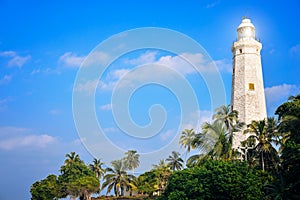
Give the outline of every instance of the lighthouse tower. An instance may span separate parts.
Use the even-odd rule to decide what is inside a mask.
[[[244,123],[249,124],[254,120],[262,120],[267,117],[266,113],[266,109],[264,89],[262,70],[260,50],[262,49],[262,45],[255,37],[255,28],[250,19],[244,18],[241,23],[237,28],[238,36],[237,41],[233,43],[232,49],[233,57],[232,91],[231,98],[231,105],[233,110],[237,110],[239,115],[239,120]],[[242,131],[235,134],[233,141],[233,148],[236,148],[240,146],[240,142],[246,140],[246,134],[245,136]]]

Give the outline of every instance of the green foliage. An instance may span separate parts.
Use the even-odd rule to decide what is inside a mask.
[[[61,168],[61,173],[62,173],[58,178],[59,183],[61,187],[61,191],[62,196],[67,196],[69,195],[73,197],[87,197],[91,194],[99,192],[100,183],[94,172],[80,160],[79,156],[70,156],[74,158],[75,159],[71,159],[68,155],[65,163]]]
[[[264,196],[263,187],[265,180],[266,182],[267,177],[263,172],[248,168],[246,163],[238,161],[232,161],[228,162],[220,160],[207,160],[201,166],[180,171],[174,173],[169,180],[169,183],[162,196],[161,199],[233,199],[231,200],[238,199],[254,200],[259,199]]]
[[[182,133],[180,137],[179,143],[182,147],[186,148],[185,158],[185,162],[186,162],[186,158],[188,154],[191,150],[191,149],[195,149],[195,136],[196,134],[194,130],[192,129],[185,129]]]
[[[128,150],[125,154],[124,161],[125,167],[129,169],[130,170],[134,169],[138,167],[140,163],[139,160],[140,155],[136,153],[138,152],[134,150]]]
[[[58,194],[59,186],[58,184],[56,175],[52,175],[54,174],[47,176],[47,178],[37,182],[33,183],[30,189],[31,195],[32,195],[31,199],[34,200],[45,200],[54,199],[59,196]]]
[[[124,162],[125,168],[130,169],[128,170],[132,170],[132,175],[134,175],[134,169],[138,167],[139,167],[140,162],[139,159],[140,155],[136,153],[138,152],[134,150],[130,150],[125,153]]]
[[[148,194],[146,195],[152,196],[153,194],[156,190],[155,186],[157,185],[157,179],[156,174],[154,170],[150,171],[149,171],[142,174],[138,177],[135,183],[139,192],[143,194]]]
[[[46,179],[39,181],[35,182],[31,187],[30,191],[32,196],[32,200],[44,200],[63,198],[68,196],[75,197],[73,198],[79,197],[82,199],[89,199],[90,195],[94,193],[99,192],[100,183],[94,172],[86,165],[84,163],[75,152],[70,152],[72,153],[66,155],[66,159],[63,166],[61,166],[61,175],[58,176],[58,178],[54,175],[49,175]]]
[[[167,199],[170,200],[188,200],[188,198],[187,198],[185,193],[182,191],[173,191],[175,192],[171,192],[168,197]]]
[[[283,181],[278,181],[273,183],[273,185],[279,184],[281,188],[284,188],[284,194],[290,198],[288,199],[300,199],[300,137],[300,93],[299,95],[290,97],[288,101],[279,106],[275,113],[277,114],[280,122],[279,129],[282,139],[286,139],[281,142],[282,147],[281,164],[281,170],[279,176],[283,177]]]
[[[127,174],[125,165],[123,161],[124,160],[116,160],[111,162],[112,168],[107,168],[107,173],[104,177],[104,182],[102,185],[102,189],[106,187],[107,187],[107,194],[113,189],[116,196],[123,196],[125,188],[131,189],[135,189],[135,185],[133,184],[134,180],[134,176],[132,175]]]
[[[33,183],[30,190],[33,200],[54,199],[68,197],[80,197],[80,199],[89,199],[91,194],[99,192],[100,183],[99,178],[104,177],[102,188],[107,188],[108,193],[113,190],[116,196],[122,196],[125,189],[133,190],[137,189],[142,194],[147,194],[151,197],[155,193],[159,195],[163,192],[159,199],[176,200],[199,199],[244,199],[248,200],[257,199],[300,199],[300,94],[280,106],[277,110],[279,125],[273,117],[267,120],[255,121],[249,125],[248,129],[252,134],[248,139],[242,143],[241,156],[246,162],[233,160],[236,154],[232,147],[233,133],[241,129],[243,125],[238,120],[236,111],[231,111],[229,106],[223,106],[216,110],[212,123],[204,123],[201,133],[195,133],[193,129],[184,131],[180,139],[180,144],[187,149],[186,155],[194,148],[199,149],[199,154],[191,156],[187,162],[188,169],[180,171],[174,171],[183,167],[183,161],[175,150],[166,160],[168,164],[163,160],[150,171],[142,174],[137,178],[133,177],[134,170],[139,164],[139,156],[135,150],[128,151],[124,159],[111,162],[112,168],[103,169],[101,160],[94,159],[93,164],[87,166],[74,151],[66,155],[66,160],[60,170],[61,176],[50,175],[45,179]],[[280,161],[276,149],[271,145],[280,143]],[[126,169],[132,170],[132,175],[127,174]],[[264,168],[267,172],[263,171],[259,170]],[[273,173],[271,177],[268,173]]]
[[[183,132],[181,137],[180,144],[186,147],[194,147],[199,149],[199,154],[192,157],[187,162],[187,166],[191,167],[199,165],[206,159],[216,159],[231,160],[238,155],[232,148],[233,142],[233,138],[234,132],[240,131],[243,128],[244,124],[238,120],[238,112],[235,110],[231,110],[230,105],[226,106],[222,106],[219,108],[217,108],[215,113],[213,116],[213,122],[207,122],[202,125],[202,132],[195,134],[191,135],[188,139],[193,141],[186,141],[187,133],[189,132]]]
[[[170,168],[170,169],[174,171],[175,170],[181,170],[183,167],[183,160],[180,156],[180,153],[175,151],[172,151],[172,154],[165,160],[167,161]]]
[[[252,121],[248,126],[246,133],[251,133],[251,135],[247,138],[248,142],[249,143],[254,142],[254,144],[253,148],[254,152],[259,158],[259,163],[262,170],[277,171],[278,164],[279,160],[278,153],[274,147],[273,146],[276,142],[275,137],[276,139],[276,135],[274,133],[276,128],[274,127],[276,123],[274,123],[274,118],[269,118],[266,120],[256,121]]]
[[[90,164],[89,167],[95,174],[95,176],[99,179],[103,177],[105,173],[105,169],[102,168],[102,166],[104,163],[99,159],[94,158],[93,163],[94,164]]]
[[[165,189],[168,183],[170,177],[172,173],[168,164],[166,164],[164,160],[160,160],[159,164],[158,165],[154,165],[154,169],[153,170],[155,174],[156,179],[156,183],[155,187],[157,195],[160,195]]]
[[[95,193],[99,191],[99,181],[96,177],[92,176],[83,176],[81,177],[80,177],[67,183],[67,184],[66,188],[69,195],[75,197],[87,197],[91,195],[89,194]]]

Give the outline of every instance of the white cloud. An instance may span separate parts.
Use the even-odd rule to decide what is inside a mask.
[[[274,54],[272,53],[276,52],[276,49],[272,48],[273,49],[269,50],[269,54]]]
[[[0,149],[6,150],[10,150],[24,148],[28,147],[29,148],[43,148],[51,144],[57,140],[55,137],[45,134],[38,135],[29,133],[32,131],[30,129],[15,127],[0,127]]]
[[[120,130],[118,128],[114,127],[108,127],[103,129],[104,133],[113,133],[120,132]]]
[[[58,109],[52,109],[48,112],[52,115],[58,115],[62,112]]]
[[[200,131],[202,124],[206,122],[211,122],[212,120],[212,111],[206,110],[198,110],[190,114],[190,116],[188,116],[188,123],[182,125],[184,131],[184,129],[193,129],[197,131]]]
[[[5,57],[13,57],[17,55],[17,53],[13,51],[3,51],[5,52],[0,52],[0,56]]]
[[[65,66],[70,67],[80,67],[80,66],[84,60],[85,58],[85,56],[79,56],[76,54],[71,52],[68,52],[64,53],[61,57],[60,55],[59,62],[64,64]]]
[[[177,71],[183,75],[186,75],[191,74],[196,72],[196,70],[185,60],[182,57],[178,56],[162,56],[164,57],[160,57],[160,59],[154,64],[157,64],[167,66]],[[203,61],[203,57],[202,54],[184,54],[182,55],[193,62],[196,62],[198,65],[198,63]]]
[[[290,48],[290,52],[291,54],[296,56],[300,56],[300,44],[298,44]]]
[[[106,105],[101,105],[100,108],[100,110],[111,110],[112,109],[112,105],[110,104],[104,104]]]
[[[99,84],[100,90],[105,91],[110,91],[114,89],[118,81],[127,74],[127,73],[131,71],[128,69],[116,69],[118,70],[114,70],[110,71],[103,81],[100,81]]]
[[[30,57],[32,56],[28,55],[23,57],[21,56],[16,56],[11,59],[10,61],[9,59],[8,66],[11,67],[16,66],[20,68],[27,62],[32,58]]]
[[[1,79],[0,80],[0,85],[5,84],[6,84],[11,81],[12,77],[11,75],[6,75]]]
[[[149,51],[134,59],[125,61],[126,64],[130,63],[131,65],[138,64],[142,64],[151,63],[155,65],[161,65],[166,67],[157,68],[153,72],[156,78],[160,75],[163,81],[167,78],[171,80],[171,75],[169,72],[170,68],[176,71],[181,75],[186,76],[192,74],[197,73],[197,71],[204,72],[214,72],[218,69],[222,71],[231,72],[231,65],[227,60],[207,61],[202,54],[198,53],[196,54],[184,53],[180,55],[176,56],[172,56],[168,55],[159,57],[156,61],[157,53]],[[102,79],[99,84],[101,90],[112,90],[116,85],[118,81],[122,78],[129,72],[138,68],[132,69],[119,69],[110,71],[105,78]],[[141,82],[145,80],[149,80],[149,70],[145,70],[145,73],[132,73],[126,76],[126,81],[122,82],[127,86],[130,86],[132,82],[138,81]],[[192,66],[189,62],[193,63],[196,66]]]
[[[0,99],[0,110],[4,109],[5,108],[6,108],[8,101],[9,103],[12,99],[10,97],[6,97],[8,98]]]
[[[132,65],[138,65],[150,63],[167,66],[177,71],[183,75],[187,75],[195,73],[198,71],[203,72],[207,72],[214,71],[215,66],[216,67],[222,71],[231,72],[231,61],[224,59],[213,61],[209,60],[200,53],[183,53],[179,55],[171,56],[172,55],[162,56],[158,58],[157,53],[158,52],[151,51],[147,51],[147,52],[143,54],[137,58],[136,59],[126,60],[125,63],[128,63]],[[196,66],[192,66],[191,63],[195,65]]]
[[[97,80],[89,80],[84,83],[79,83],[77,86],[76,84],[75,91],[80,92],[84,92],[90,94],[96,89],[94,88],[97,88],[99,81]]]
[[[29,55],[25,56],[21,56],[16,53],[17,52],[11,51],[3,51],[5,52],[0,52],[0,56],[2,57],[6,57],[9,58],[7,65],[9,67],[14,67],[16,66],[20,68],[31,59],[31,56]]]
[[[166,132],[162,133],[159,135],[161,140],[164,141],[168,140],[174,137],[171,137],[175,134],[176,134],[174,130],[167,130]]]
[[[42,73],[43,74],[49,75],[50,74],[60,75],[61,73],[61,71],[55,68],[51,68],[47,67],[49,68],[41,69],[42,68],[33,69],[30,74],[30,75],[34,75]]]
[[[214,61],[215,64],[219,71],[231,73],[232,71],[232,65],[231,61],[230,61],[226,59],[220,59],[222,60],[218,60]]]
[[[114,70],[110,72],[108,73],[110,74],[108,74],[106,79],[111,80],[118,80],[122,78],[124,76],[129,72],[131,71],[128,69],[116,69],[118,70]]]
[[[152,63],[156,61],[157,52],[155,51],[148,51],[146,52],[139,57],[135,59],[126,60],[125,63],[127,63],[133,65],[139,65],[148,63]]]
[[[278,85],[270,87],[265,88],[265,93],[267,106],[268,112],[269,115],[273,115],[277,107],[287,100],[290,96],[300,93],[300,86],[288,84],[281,84],[283,85]]]
[[[208,8],[212,8],[219,4],[221,2],[218,0],[216,1],[212,1],[214,2],[209,3],[204,7]]]
[[[83,67],[87,67],[91,66],[95,64],[97,65],[101,65],[108,64],[107,62],[109,61],[110,57],[107,53],[102,52],[98,51],[97,51],[90,53],[86,58],[86,59],[83,64]]]
[[[224,60],[211,61],[204,57],[203,54],[199,53],[194,54],[188,53],[182,53],[184,54],[173,56],[163,56],[158,59],[154,64],[164,65],[171,68],[175,70],[184,76],[191,74],[193,74],[199,72],[214,72],[218,69],[224,71],[228,71],[229,67],[227,60],[223,59]]]
[[[299,92],[300,92],[300,87],[295,85],[286,84],[282,84],[282,85],[273,86],[271,87],[265,88],[265,92],[266,98],[268,102],[276,102],[280,101],[284,99],[287,100],[288,97],[292,95],[294,95]]]
[[[37,69],[32,70],[30,74],[32,75],[39,74],[41,71],[39,68]]]

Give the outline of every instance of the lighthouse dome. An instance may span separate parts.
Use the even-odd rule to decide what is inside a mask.
[[[250,19],[246,18],[244,18],[241,23],[238,27],[237,29],[238,33],[238,40],[248,40],[255,39],[255,28],[253,24],[252,24]]]

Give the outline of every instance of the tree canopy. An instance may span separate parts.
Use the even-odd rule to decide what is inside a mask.
[[[193,149],[197,149],[199,154],[194,154],[188,158],[185,170],[180,153],[173,151],[169,157],[163,159],[149,171],[147,171],[135,178],[133,170],[138,167],[140,163],[139,159],[140,155],[134,150],[130,150],[125,153],[125,157],[111,162],[111,167],[103,168],[104,163],[99,159],[94,159],[92,164],[86,165],[75,152],[68,153],[58,176],[51,174],[44,179],[33,183],[30,189],[32,200],[55,199],[69,197],[73,199],[79,198],[83,200],[90,199],[91,195],[100,191],[100,180],[104,180],[101,189],[107,189],[107,194],[113,191],[116,196],[123,196],[126,190],[130,195],[135,191],[141,195],[158,196],[162,199],[174,200],[181,199],[255,199],[279,200],[288,199],[300,199],[300,94],[291,98],[276,109],[277,119],[273,117],[248,124],[246,129],[240,129],[245,125],[238,121],[238,112],[230,110],[230,106],[223,106],[217,109],[211,121],[203,123],[201,131],[197,133],[192,129],[187,129],[183,131],[179,141],[182,147],[186,148],[185,157]],[[240,148],[236,152],[232,147],[232,141],[234,133],[243,130],[250,134],[247,140],[241,142]],[[127,170],[132,170],[132,174],[128,174]]]
[[[50,175],[45,179],[36,182],[31,186],[31,190],[32,200],[46,200],[58,198],[63,198],[69,196],[74,199],[78,197],[85,200],[89,199],[91,194],[96,193],[100,191],[100,182],[93,171],[80,159],[79,155],[74,152],[70,152],[72,153],[66,155],[66,159],[60,170],[61,174],[57,177],[54,175]]]
[[[200,166],[175,172],[170,178],[169,183],[162,196],[160,199],[176,200],[179,199],[223,199],[238,200],[243,199],[248,200],[252,199],[254,200],[259,199],[264,196],[263,188],[266,177],[261,171],[252,169],[249,168],[246,163],[238,161],[207,160]]]

